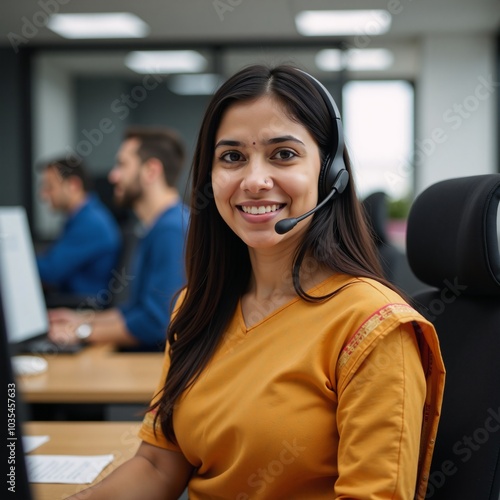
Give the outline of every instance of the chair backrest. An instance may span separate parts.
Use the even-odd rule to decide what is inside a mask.
[[[410,268],[405,253],[392,242],[388,232],[388,202],[386,193],[381,191],[376,191],[367,196],[362,202],[363,207],[374,238],[383,272],[386,279],[408,294],[427,287],[416,278]]]
[[[407,252],[410,265],[417,277],[434,289],[414,295],[415,305],[436,327],[447,374],[441,418],[436,442],[426,498],[437,500],[473,499],[478,500],[498,500],[500,493],[500,273],[499,226],[500,173],[452,179],[436,183],[424,191],[414,202],[410,211],[407,229]]]

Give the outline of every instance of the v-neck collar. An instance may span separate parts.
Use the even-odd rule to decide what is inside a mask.
[[[299,301],[301,297],[297,296],[296,297],[283,304],[249,327],[246,324],[242,308],[242,303],[241,296],[238,302],[236,312],[240,330],[246,335],[247,334],[259,327],[275,316],[279,314],[285,309],[291,306]],[[319,290],[330,282],[339,281],[339,284],[343,285],[343,282],[349,281],[356,278],[342,274],[336,273],[328,277],[318,284],[306,291],[310,295],[314,295]]]

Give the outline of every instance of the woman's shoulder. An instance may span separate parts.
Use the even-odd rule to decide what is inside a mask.
[[[343,274],[337,273],[324,281],[315,289],[313,294],[317,296],[333,294],[330,300],[336,299],[354,301],[359,305],[364,304],[382,305],[391,303],[396,304],[405,304],[409,306],[407,301],[398,293],[384,284],[372,278],[351,276]]]
[[[402,323],[417,321],[427,323],[420,313],[413,308],[401,295],[384,284],[374,279],[363,277],[356,277],[337,274],[322,283],[314,292],[315,296],[327,296],[332,294],[330,298],[321,302],[324,314],[334,316],[342,322],[348,322],[355,329],[359,328],[366,322],[371,321],[375,318],[382,322],[389,319],[389,322]]]

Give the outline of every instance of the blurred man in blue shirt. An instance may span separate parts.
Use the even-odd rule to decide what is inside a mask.
[[[115,219],[110,212],[90,190],[89,178],[82,164],[69,164],[64,158],[46,163],[42,171],[41,197],[53,210],[66,214],[67,218],[61,233],[53,245],[36,257],[41,279],[46,289],[75,295],[96,294],[101,290],[106,289],[118,260],[121,244],[120,232]]]
[[[116,163],[109,175],[109,180],[114,186],[114,199],[119,206],[132,208],[143,227],[143,234],[135,250],[133,267],[124,278],[130,283],[129,301],[122,306],[98,312],[84,313],[62,309],[52,310],[49,315],[51,322],[50,337],[57,342],[70,343],[81,341],[92,342],[111,342],[124,348],[137,349],[160,350],[164,349],[173,296],[185,285],[184,245],[189,219],[188,209],[183,203],[175,186],[184,161],[184,146],[177,134],[168,129],[139,128],[128,130],[117,154]]]

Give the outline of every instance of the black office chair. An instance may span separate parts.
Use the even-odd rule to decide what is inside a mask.
[[[362,202],[368,222],[371,228],[384,274],[387,280],[391,282],[408,294],[427,287],[415,277],[408,263],[405,253],[393,243],[392,243],[388,233],[388,224],[389,220],[388,211],[388,201],[386,193],[380,191],[376,191],[367,196]]]
[[[410,265],[418,278],[432,286],[433,290],[414,295],[415,305],[436,327],[447,372],[442,411],[436,442],[426,498],[437,500],[498,500],[500,493],[500,273],[499,228],[500,174],[491,174],[452,179],[440,182],[426,189],[414,202],[409,215],[407,231],[407,251]]]
[[[395,274],[395,269],[401,256],[401,252],[390,240],[387,231],[388,215],[387,196],[384,192],[378,191],[367,196],[362,203],[373,233],[375,241],[384,273],[387,279],[393,281]]]

